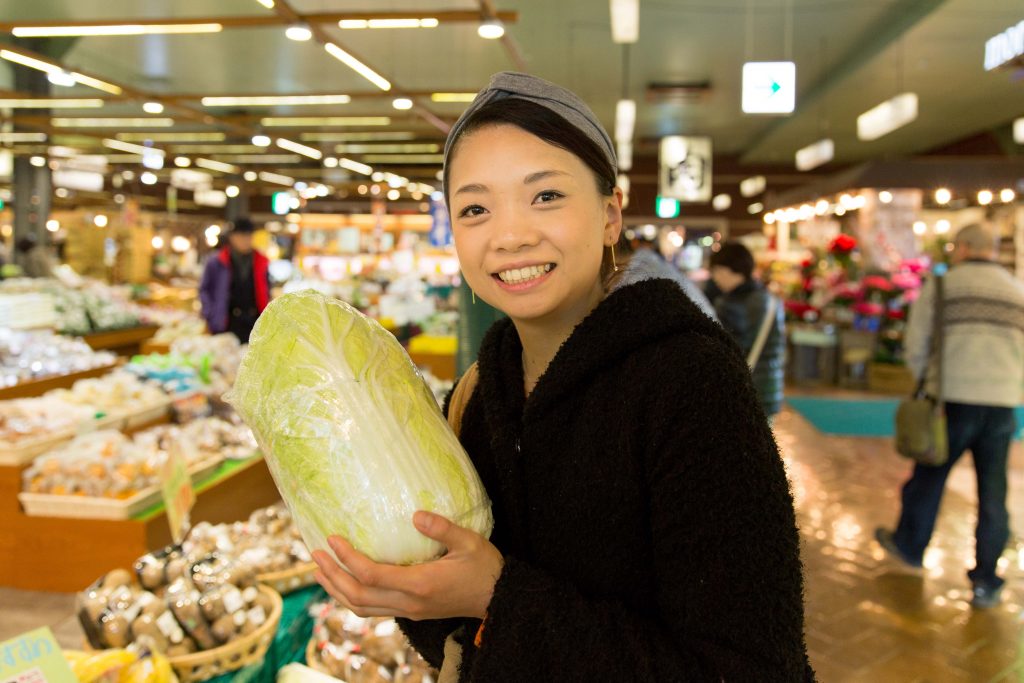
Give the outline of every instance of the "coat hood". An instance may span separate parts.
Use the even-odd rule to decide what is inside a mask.
[[[525,411],[543,410],[593,377],[632,354],[667,337],[684,333],[703,335],[734,349],[735,345],[721,327],[705,315],[681,290],[674,281],[654,278],[614,290],[579,324],[562,346],[527,400],[524,396],[524,382],[521,357],[522,345],[512,320],[504,319],[494,324],[485,337],[480,352],[481,385],[488,406],[503,404],[504,412],[520,415]]]

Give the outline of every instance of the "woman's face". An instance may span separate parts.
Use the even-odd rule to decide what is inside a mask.
[[[494,125],[477,130],[460,139],[449,168],[450,206],[455,243],[463,274],[477,296],[519,322],[577,323],[603,299],[604,290],[600,272],[604,250],[617,241],[621,227],[621,191],[608,198],[599,193],[593,172],[580,158],[513,125]]]

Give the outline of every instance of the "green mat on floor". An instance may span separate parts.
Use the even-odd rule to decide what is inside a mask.
[[[898,404],[897,399],[880,399],[862,400],[819,397],[787,397],[786,401],[790,407],[810,422],[819,431],[829,434],[849,436],[880,437],[892,437],[895,412]],[[1024,407],[1017,407],[1017,427],[1024,427]],[[1021,438],[1020,431],[1017,438]]]

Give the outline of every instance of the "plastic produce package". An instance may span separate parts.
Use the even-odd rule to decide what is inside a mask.
[[[480,479],[419,373],[397,340],[381,326],[343,302],[310,290],[288,294],[272,302],[257,321],[233,390],[226,397],[251,428],[264,451],[272,475],[309,549],[327,549],[326,536],[337,534],[377,562],[411,565],[438,557],[444,548],[418,532],[411,522],[416,510],[430,510],[487,537],[492,527],[490,504]]]

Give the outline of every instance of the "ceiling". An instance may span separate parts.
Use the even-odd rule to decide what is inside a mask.
[[[1014,70],[985,71],[982,64],[985,40],[1024,19],[1024,4],[1011,0],[641,0],[640,42],[627,48],[611,42],[608,0],[290,0],[272,11],[255,0],[0,0],[0,21],[77,21],[227,17],[275,17],[283,5],[301,16],[320,13],[414,11],[428,17],[434,11],[495,9],[518,14],[507,26],[507,41],[481,40],[474,20],[427,29],[353,31],[318,23],[319,39],[332,41],[361,58],[394,84],[386,94],[326,52],[316,39],[299,43],[284,37],[285,24],[224,29],[220,34],[92,37],[48,40],[30,45],[67,68],[126,87],[135,98],[112,100],[101,109],[53,111],[53,116],[140,117],[147,95],[188,109],[167,107],[177,130],[226,132],[225,144],[246,144],[265,116],[389,116],[390,126],[331,128],[301,126],[276,133],[335,154],[334,144],[307,139],[315,131],[403,132],[418,142],[442,142],[445,128],[466,105],[431,102],[429,92],[470,92],[479,89],[493,72],[517,68],[516,51],[528,71],[577,90],[611,131],[616,101],[625,94],[638,101],[637,154],[655,154],[657,138],[669,134],[711,135],[717,154],[735,157],[744,165],[791,165],[796,150],[825,136],[836,140],[836,166],[875,158],[915,155],[988,131],[1007,142],[1012,119],[1024,115],[1024,83]],[[797,111],[791,116],[745,116],[740,110],[740,76],[743,62],[785,60],[797,63]],[[856,115],[905,90],[919,94],[921,115],[915,122],[872,143],[860,142],[856,135]],[[204,108],[197,99],[205,95],[266,95],[303,93],[352,95],[350,104],[280,107]],[[263,152],[291,157],[287,163],[241,165],[311,178],[319,175],[320,163],[273,147]],[[648,84],[707,84],[675,102],[648,97]],[[439,165],[375,162],[374,167],[423,179],[432,179]],[[47,116],[28,110],[14,111],[18,128],[53,131]],[[53,97],[111,97],[93,88],[53,86]],[[392,108],[391,99],[402,92],[416,95],[417,110],[403,113]],[[17,91],[11,63],[0,60],[0,90]],[[93,129],[75,144],[97,144],[111,129]],[[0,31],[0,43],[24,47],[31,44]],[[1018,153],[1009,142],[1004,153]],[[204,124],[203,114],[218,118]]]

